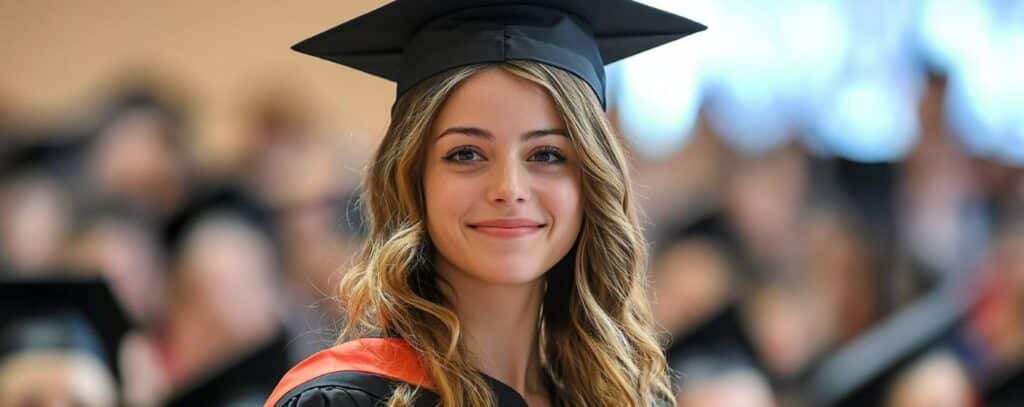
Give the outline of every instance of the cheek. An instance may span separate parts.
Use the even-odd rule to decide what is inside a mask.
[[[440,174],[434,169],[429,168],[425,171],[423,183],[424,196],[427,216],[427,224],[429,232],[434,239],[444,239],[444,235],[454,233],[458,230],[459,223],[463,221],[473,201],[472,197],[478,194],[473,183],[455,176]]]
[[[552,189],[556,196],[559,205],[559,209],[565,213],[571,213],[575,219],[582,219],[582,187],[578,176],[569,181],[562,183],[559,188]]]
[[[544,197],[544,205],[560,226],[558,231],[559,237],[567,235],[569,239],[574,239],[580,228],[583,214],[581,185],[577,178],[547,185],[540,189]]]

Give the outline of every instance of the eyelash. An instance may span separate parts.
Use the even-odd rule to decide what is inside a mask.
[[[555,164],[564,162],[566,159],[559,149],[553,147],[545,146],[546,147],[541,147],[534,151],[531,157],[535,156],[538,154],[545,153],[549,154],[555,158],[551,161],[539,161],[548,164]]]
[[[467,146],[462,146],[456,148],[443,157],[442,159],[447,162],[458,165],[470,165],[472,161],[478,161],[476,160],[463,160],[455,158],[460,154],[465,153],[472,153],[482,157],[483,155],[475,148]],[[559,164],[565,161],[565,157],[560,150],[554,147],[545,146],[537,149],[533,152],[530,157],[533,157],[539,154],[549,154],[554,157],[554,159],[545,161],[541,160],[528,160],[550,165]]]

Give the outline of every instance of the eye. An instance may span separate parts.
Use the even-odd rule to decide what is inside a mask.
[[[533,153],[527,161],[535,161],[550,164],[560,163],[565,161],[565,157],[557,148],[551,147],[542,147]]]
[[[463,146],[464,147],[459,147],[453,150],[443,157],[443,160],[456,164],[467,164],[472,161],[482,161],[483,157],[480,153],[471,147]]]

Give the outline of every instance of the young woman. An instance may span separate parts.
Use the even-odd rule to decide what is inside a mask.
[[[367,172],[364,201],[369,213],[370,233],[356,265],[345,274],[340,291],[349,321],[338,345],[299,364],[282,379],[266,406],[442,405],[447,406],[646,406],[672,402],[666,368],[645,296],[646,246],[638,221],[625,154],[605,115],[603,64],[704,28],[691,21],[625,0],[528,1],[509,6],[487,0],[439,2],[400,0],[297,45],[298,50],[397,80],[399,93],[389,128]],[[400,68],[384,56],[390,48],[400,50]]]

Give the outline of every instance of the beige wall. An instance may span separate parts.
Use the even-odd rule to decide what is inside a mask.
[[[287,47],[302,39],[385,3],[381,0],[315,0],[295,2],[261,0],[239,1],[208,1],[186,0],[145,1],[111,0],[106,1],[0,0],[0,106],[18,121],[33,122],[63,118],[94,106],[124,72],[149,72],[165,78],[192,105],[200,134],[212,142],[239,133],[245,100],[261,87],[282,87],[307,103],[320,128],[338,136],[377,139],[386,125],[387,113],[394,96],[393,84],[359,72],[293,52]]]

